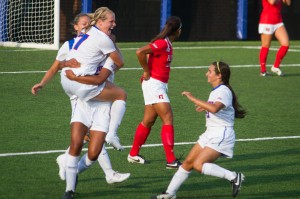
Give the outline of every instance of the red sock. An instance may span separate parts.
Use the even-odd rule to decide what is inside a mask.
[[[170,163],[177,159],[176,158],[174,154],[173,147],[174,149],[174,130],[173,125],[163,125],[162,128],[161,133],[161,137],[164,148],[164,149],[166,156],[167,162]]]
[[[278,51],[276,55],[276,60],[275,58],[274,66],[275,68],[279,68],[279,66],[282,60],[285,56],[289,48],[289,46],[281,46]]]
[[[266,72],[266,63],[269,50],[269,48],[263,47],[261,47],[260,54],[259,53],[260,65],[261,67],[260,72],[262,73]]]
[[[141,147],[145,142],[151,130],[151,128],[148,128],[142,125],[142,123],[140,123],[137,128],[135,134],[133,144],[129,154],[132,156],[135,156],[139,154],[139,151]]]

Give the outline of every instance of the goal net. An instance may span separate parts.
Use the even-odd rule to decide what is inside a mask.
[[[58,49],[59,47],[59,0],[0,0],[0,46],[22,47],[29,48]]]

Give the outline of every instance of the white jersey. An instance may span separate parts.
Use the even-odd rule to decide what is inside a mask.
[[[104,33],[94,26],[85,34],[79,35],[75,40],[73,47],[68,56],[67,60],[74,58],[81,64],[81,67],[72,69],[77,76],[93,75],[95,74],[100,63],[107,58],[109,53],[116,51],[115,45],[111,39]]]
[[[225,107],[216,113],[207,112],[206,115],[206,126],[209,127],[217,127],[224,126],[233,127],[234,125],[234,120],[235,112],[232,104],[232,100],[233,98],[232,93],[228,87],[224,85],[220,85],[213,89],[209,96],[208,103],[214,104],[216,102],[221,102]]]

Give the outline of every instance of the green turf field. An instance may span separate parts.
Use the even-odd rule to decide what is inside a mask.
[[[204,114],[195,112],[193,104],[180,94],[183,90],[190,91],[199,98],[206,100],[211,89],[205,76],[207,69],[211,62],[221,60],[227,62],[232,68],[231,84],[235,91],[241,104],[249,111],[245,119],[236,120],[235,130],[237,139],[234,159],[219,159],[216,163],[228,169],[243,172],[247,177],[237,198],[300,198],[300,121],[300,49],[300,41],[291,41],[291,47],[282,64],[282,70],[286,73],[286,77],[260,77],[258,64],[259,42],[241,42],[174,42],[174,56],[169,85],[169,95],[173,109],[175,126],[175,154],[184,158],[198,137],[205,129],[205,121]],[[55,159],[69,144],[69,130],[70,108],[69,100],[61,88],[59,75],[36,96],[32,96],[30,92],[31,87],[40,80],[55,58],[57,51],[0,47],[0,114],[1,118],[0,137],[0,199],[22,198],[27,199],[43,198],[48,199],[61,198],[65,190],[65,183],[59,179]],[[124,183],[112,185],[106,183],[103,172],[97,164],[79,176],[76,198],[131,199],[139,198],[146,199],[165,190],[175,171],[165,169],[165,158],[162,145],[151,147],[151,144],[160,144],[160,120],[155,124],[145,146],[140,152],[151,163],[146,165],[128,164],[127,157],[136,127],[142,118],[144,105],[139,81],[142,71],[135,55],[135,50],[146,43],[119,43],[125,59],[125,67],[116,74],[115,83],[126,90],[128,95],[127,110],[119,131],[121,142],[126,148],[124,153],[108,149],[114,170],[131,173],[131,177]],[[177,193],[177,198],[231,198],[231,184],[225,180],[201,175],[193,172]],[[273,62],[278,44],[274,41],[268,60],[268,71]]]

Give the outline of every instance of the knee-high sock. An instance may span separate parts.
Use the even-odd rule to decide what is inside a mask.
[[[281,62],[285,56],[289,48],[289,46],[281,46],[278,51],[276,55],[276,60],[275,58],[274,66],[275,68],[279,68],[281,63]]]
[[[142,125],[144,124],[140,123],[137,128],[135,134],[133,143],[132,147],[130,151],[130,155],[133,156],[135,156],[139,154],[139,151],[141,147],[146,141],[147,137],[148,137],[151,130],[151,128],[148,128]]]
[[[180,166],[176,173],[174,175],[166,191],[168,193],[172,195],[175,195],[178,190],[185,180],[189,177],[190,171],[187,171],[185,170]]]
[[[117,136],[117,131],[120,125],[125,113],[126,109],[126,102],[122,100],[118,100],[114,101],[111,107],[111,109],[110,113],[111,117],[109,126],[109,130],[107,136],[111,138],[112,137]]]
[[[71,191],[69,190],[75,191],[76,182],[77,172],[77,168],[79,157],[80,156],[73,156],[69,154],[67,154],[66,157],[66,191]]]
[[[163,125],[162,128],[161,133],[161,137],[164,148],[165,153],[168,164],[169,163],[170,163],[177,159],[176,158],[174,154],[173,147],[174,149],[174,129],[173,125]]]
[[[261,69],[259,70],[263,73],[264,72],[266,72],[266,66],[267,58],[269,50],[269,48],[263,47],[261,47],[260,54],[259,53],[260,65]]]
[[[223,168],[215,164],[211,163],[204,163],[202,169],[202,174],[207,175],[213,176],[215,177],[224,178],[230,181],[234,179],[236,177],[236,173]]]
[[[105,145],[103,145],[103,147],[100,154],[99,153],[98,161],[100,166],[104,172],[106,176],[113,176],[114,172],[114,170],[112,168],[111,162],[109,156],[105,147]]]
[[[90,160],[87,155],[87,153],[83,155],[80,160],[78,164],[78,171],[77,171],[79,175],[81,173],[90,167],[95,161]]]

